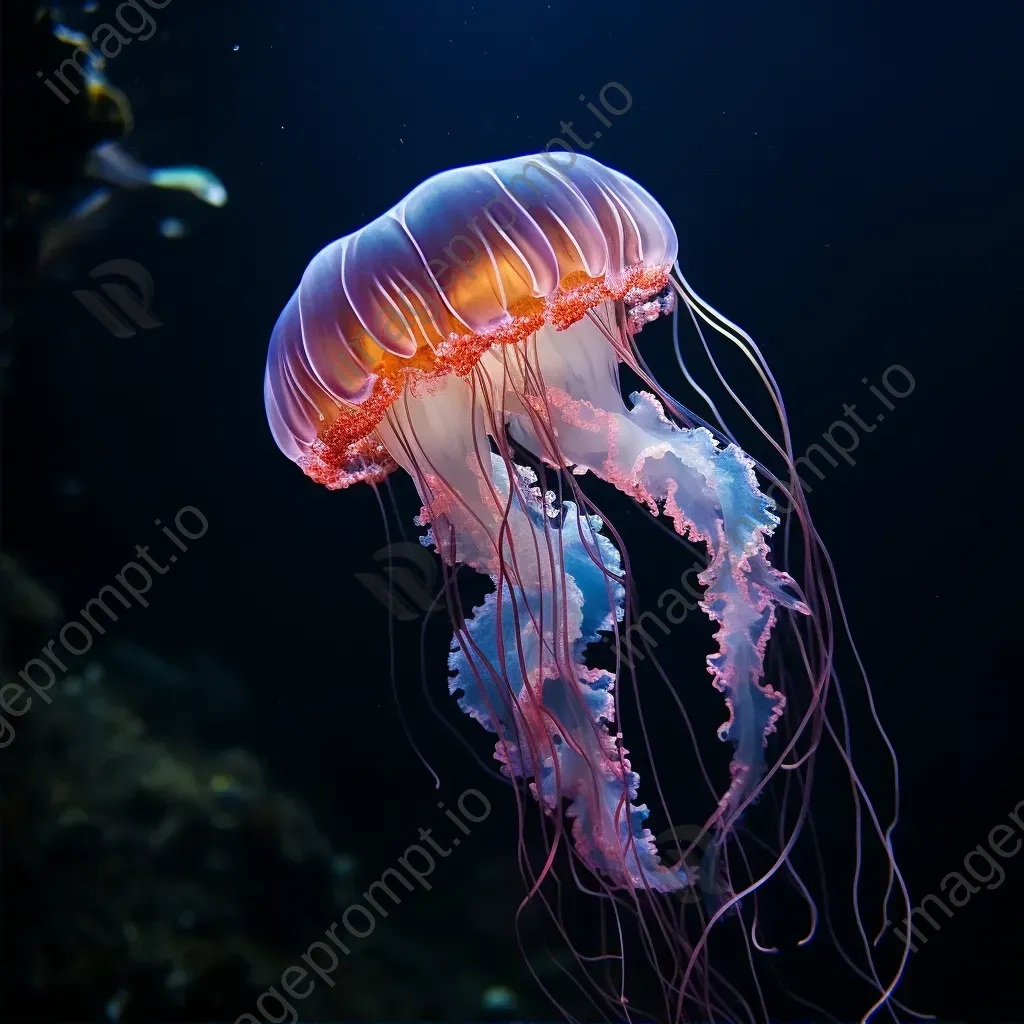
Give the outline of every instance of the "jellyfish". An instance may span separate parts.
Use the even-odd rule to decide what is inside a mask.
[[[845,752],[850,743],[834,733],[823,709],[834,675],[829,563],[812,524],[794,464],[781,394],[760,351],[748,335],[698,297],[678,267],[676,230],[660,204],[639,184],[581,153],[565,161],[547,154],[454,169],[431,177],[371,224],[328,245],[312,259],[272,331],[265,376],[265,407],[276,445],[314,481],[331,489],[380,484],[396,469],[411,477],[420,500],[421,541],[441,558],[453,627],[448,686],[463,711],[496,736],[494,759],[552,829],[548,860],[529,880],[535,894],[560,845],[614,904],[664,906],[663,897],[695,887],[699,869],[658,849],[619,723],[628,670],[620,654],[602,667],[593,653],[630,629],[633,615],[628,554],[619,534],[585,491],[588,475],[612,485],[670,527],[674,537],[706,550],[701,607],[716,628],[706,667],[725,707],[717,736],[731,747],[731,763],[706,826],[704,934],[721,918],[742,913],[743,899],[783,865],[806,816],[801,809],[771,868],[741,889],[728,850],[746,810],[780,769],[802,773],[796,801],[806,801],[815,752],[826,734]],[[777,477],[740,448],[717,408],[688,372],[677,334],[680,308],[698,325],[737,346],[764,382],[781,424],[780,441],[728,390],[786,468]],[[643,327],[671,314],[676,352],[697,395],[709,401],[715,424],[699,417],[658,385],[637,342]],[[706,938],[676,945],[659,1019],[679,1019],[694,988],[707,990]],[[803,582],[774,564],[769,544],[782,518],[758,480],[759,471],[792,511]],[[780,620],[794,632],[799,671],[766,678],[766,650]],[[453,580],[458,565],[488,576],[492,587],[478,608],[464,608]],[[767,752],[802,672],[801,712],[772,754]],[[893,990],[871,966],[861,969],[883,1005]],[[870,812],[877,834],[889,852],[892,834]],[[667,680],[677,693],[699,684],[697,678]],[[622,388],[623,370],[642,384],[627,397]],[[672,913],[662,911],[661,932],[672,931]],[[724,1004],[704,1002],[710,1017]]]

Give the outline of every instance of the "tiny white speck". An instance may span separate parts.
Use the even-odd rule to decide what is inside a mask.
[[[234,52],[235,52],[239,51],[240,47],[240,46],[236,44],[232,48]]]

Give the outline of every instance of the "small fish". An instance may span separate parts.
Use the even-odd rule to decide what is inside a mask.
[[[136,160],[117,142],[110,141],[100,144],[90,151],[85,166],[85,171],[88,176],[122,188],[131,189],[144,187],[150,184],[151,169]]]
[[[228,195],[225,187],[211,171],[201,167],[189,165],[156,169],[150,173],[149,183],[155,187],[185,190],[213,207],[222,207],[227,201]]]
[[[221,181],[208,169],[193,165],[174,166],[163,168],[149,168],[137,161],[118,142],[108,142],[95,147],[91,152],[86,164],[86,173],[93,177],[126,189],[134,189],[148,186],[186,191],[212,206],[221,207],[227,202],[227,190]]]

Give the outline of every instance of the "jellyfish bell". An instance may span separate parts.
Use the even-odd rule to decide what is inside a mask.
[[[312,477],[332,487],[347,486],[368,472],[381,476],[394,462],[368,460],[375,426],[409,383],[467,376],[492,346],[522,345],[540,330],[562,330],[602,304],[627,299],[634,305],[664,289],[677,250],[674,228],[657,203],[639,186],[587,157],[577,157],[571,167],[556,171],[546,159],[530,158],[452,170],[429,179],[376,221],[326,247],[312,261],[273,333],[267,376],[267,409],[278,445]]]
[[[410,474],[423,504],[418,521],[447,569],[463,563],[490,577],[494,588],[476,610],[463,613],[455,593],[449,687],[464,711],[497,736],[495,756],[506,776],[526,782],[559,844],[568,817],[574,853],[607,892],[629,897],[692,889],[694,878],[683,857],[666,864],[657,849],[617,722],[625,667],[618,658],[613,671],[587,665],[589,645],[630,630],[628,553],[580,485],[592,473],[670,522],[678,536],[707,547],[701,606],[717,628],[707,668],[727,707],[718,736],[733,745],[729,778],[716,795],[705,865],[716,876],[708,928],[764,879],[735,891],[723,852],[741,815],[785,758],[809,780],[832,670],[831,622],[818,548],[796,473],[778,389],[752,339],[701,300],[678,271],[676,233],[666,212],[642,186],[588,157],[576,154],[565,166],[546,157],[526,157],[450,170],[429,179],[375,221],[327,246],[314,257],[272,331],[265,381],[266,412],[276,443],[308,476],[332,489],[382,481],[397,468]],[[808,544],[802,585],[770,562],[769,540],[780,520],[757,480],[755,461],[657,386],[640,353],[636,338],[645,325],[675,311],[677,304],[742,349],[759,371],[782,418],[783,442],[773,442],[788,472],[777,484],[791,501]],[[785,679],[764,679],[765,648],[780,617],[796,623],[805,673],[804,712],[769,765],[765,747],[786,707]],[[685,971],[664,976],[676,1002],[673,1020],[708,978],[703,939],[688,945]],[[635,372],[645,387],[625,399],[620,389],[620,364]],[[529,879],[534,892],[552,860]],[[769,877],[789,855],[783,844]],[[883,1001],[892,993],[872,974]]]

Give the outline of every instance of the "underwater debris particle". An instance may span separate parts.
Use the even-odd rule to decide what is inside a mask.
[[[188,226],[180,218],[174,217],[165,217],[159,223],[158,228],[159,232],[164,238],[177,240],[186,237],[189,232]]]
[[[516,995],[509,987],[501,985],[488,987],[483,994],[481,1003],[482,1009],[499,1011],[513,1009],[516,1004]]]

